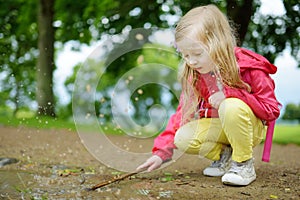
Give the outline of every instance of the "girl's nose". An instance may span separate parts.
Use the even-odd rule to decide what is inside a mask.
[[[192,58],[191,57],[188,61],[189,66],[190,65],[194,65],[198,63],[197,62],[196,59]]]

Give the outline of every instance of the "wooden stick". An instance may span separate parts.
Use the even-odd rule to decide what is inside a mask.
[[[97,189],[113,183],[119,181],[123,180],[128,177],[132,176],[139,173],[141,171],[136,171],[134,172],[128,173],[117,177],[113,177],[113,179],[111,180],[105,181],[97,184],[90,188],[85,189],[88,191],[96,190]]]

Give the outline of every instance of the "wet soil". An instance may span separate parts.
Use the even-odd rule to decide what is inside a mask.
[[[68,130],[44,130],[25,128],[0,127],[0,158],[13,158],[19,161],[0,167],[0,199],[122,199],[126,200],[161,199],[285,199],[300,199],[300,147],[292,144],[286,145],[274,144],[272,148],[271,161],[267,163],[261,161],[263,145],[257,146],[254,150],[255,164],[257,179],[247,187],[238,187],[226,186],[221,183],[220,177],[206,177],[202,175],[202,171],[211,161],[191,155],[183,155],[175,162],[162,169],[149,173],[142,173],[98,189],[94,191],[85,190],[103,181],[109,181],[123,173],[114,169],[109,168],[92,156],[85,148],[76,132]],[[133,144],[130,148],[151,150],[153,139],[143,140],[143,145]],[[111,140],[121,146],[128,146],[128,137],[120,136],[110,136]]]

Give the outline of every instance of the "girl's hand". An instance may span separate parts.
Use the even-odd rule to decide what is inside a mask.
[[[137,167],[136,171],[140,171],[144,169],[145,171],[147,168],[148,173],[149,172],[158,168],[162,165],[163,161],[159,156],[155,155],[154,155],[148,159],[147,160],[146,162]]]
[[[213,107],[217,109],[218,109],[222,101],[226,98],[223,92],[221,91],[219,91],[215,93],[208,98],[209,104]]]

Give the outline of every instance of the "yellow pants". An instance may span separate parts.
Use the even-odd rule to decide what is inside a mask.
[[[178,149],[187,153],[194,154],[198,154],[212,160],[219,160],[221,151],[224,145],[231,145],[233,150],[231,159],[237,162],[241,162],[252,158],[253,147],[260,143],[266,131],[266,128],[260,119],[256,117],[249,106],[242,101],[236,98],[226,98],[220,105],[218,110],[219,114],[219,118],[204,118],[190,122],[179,128],[175,135],[174,142]]]

